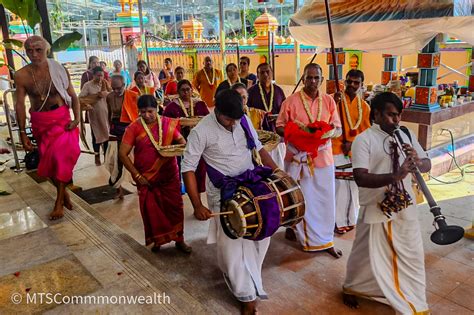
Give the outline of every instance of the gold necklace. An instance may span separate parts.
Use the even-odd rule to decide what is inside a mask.
[[[270,99],[270,105],[268,106],[266,102],[266,98],[264,94],[263,89],[260,83],[258,84],[262,101],[263,104],[266,112],[268,113],[272,113],[274,94],[274,88],[273,84],[271,84]]]
[[[142,126],[143,126],[150,140],[157,151],[161,150],[163,139],[163,133],[161,119],[158,113],[157,114],[158,133],[159,137],[158,142],[156,142],[152,133],[148,126],[143,118],[144,117],[140,117]]]
[[[186,117],[194,117],[194,106],[192,98],[191,97],[190,104],[190,116],[187,111],[187,110],[184,105],[183,101],[178,97],[178,101],[180,106],[185,114]]]
[[[315,121],[312,114],[310,110],[310,108],[306,100],[305,94],[303,90],[301,90],[300,93],[300,97],[301,99],[306,112],[310,120],[310,123],[316,122]],[[317,117],[317,121],[321,121],[322,111],[322,97],[320,92],[318,90],[318,100]]]
[[[216,77],[216,73],[214,68],[212,68],[212,84],[211,81],[209,78],[205,69],[203,69],[203,71],[205,74],[207,81],[210,86],[213,86],[215,82]]]
[[[34,72],[30,67],[29,69],[31,74],[34,82],[35,87],[39,95],[41,100],[43,103],[48,96],[46,95],[49,94],[47,91],[49,85],[49,89],[51,89],[52,81],[52,79],[51,79],[49,84],[47,84],[41,89],[40,89],[35,76]]]
[[[345,93],[344,92],[343,99],[342,97],[345,110],[347,121],[351,130],[355,130],[360,126],[362,119],[362,111],[361,100],[360,96],[356,96],[357,100],[358,112],[358,117],[355,126],[352,124],[352,120],[350,114],[347,102]]]

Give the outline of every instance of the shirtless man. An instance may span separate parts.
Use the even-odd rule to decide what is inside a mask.
[[[25,151],[33,151],[33,147],[25,132],[26,111],[25,99],[28,95],[30,102],[30,112],[33,135],[37,141],[40,160],[38,167],[38,174],[51,179],[57,189],[57,196],[54,208],[50,215],[51,221],[63,217],[63,206],[71,210],[72,206],[69,195],[65,189],[67,183],[71,181],[73,169],[80,154],[78,125],[79,121],[79,103],[67,71],[61,64],[47,57],[50,46],[48,42],[39,36],[31,36],[25,41],[24,46],[31,63],[16,72],[14,80],[16,85],[16,96],[17,100],[15,106],[20,132],[20,138]],[[70,111],[71,107],[74,114],[74,121],[70,117]]]

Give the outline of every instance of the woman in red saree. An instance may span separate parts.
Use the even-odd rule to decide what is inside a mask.
[[[173,143],[183,144],[187,143],[178,130],[178,121],[165,117],[160,117],[157,113],[157,100],[151,95],[143,95],[138,100],[138,109],[141,116],[128,126],[123,137],[119,152],[120,158],[125,166],[131,173],[137,185],[141,213],[144,225],[146,245],[154,244],[151,251],[158,251],[162,245],[175,240],[177,249],[190,254],[191,248],[184,242],[183,231],[184,214],[183,209],[183,201],[181,196],[179,172],[176,157],[166,158],[158,154],[157,147],[169,145]],[[134,163],[128,156],[132,149],[134,149]]]
[[[174,118],[186,117],[203,116],[209,115],[209,110],[205,102],[198,100],[192,100],[192,84],[186,79],[179,81],[177,87],[178,97],[166,106],[162,116]],[[201,159],[196,171],[196,175],[199,193],[205,192],[206,168],[203,158]],[[186,139],[189,134],[191,128],[182,126],[180,131]],[[178,163],[181,161],[178,158]]]

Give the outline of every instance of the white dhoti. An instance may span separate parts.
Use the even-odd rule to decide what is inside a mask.
[[[276,148],[269,152],[270,155],[272,159],[276,164],[279,168],[283,170],[284,166],[284,159],[286,152],[286,146],[284,142],[280,142]]]
[[[105,160],[104,164],[110,175],[109,181],[109,185],[115,188],[121,187],[122,183],[126,181],[126,178],[130,176],[130,174],[123,165],[122,163],[119,163],[118,150],[118,141],[109,141],[109,142],[105,156]]]
[[[217,217],[210,219],[210,224],[207,244],[217,243],[217,255],[219,267],[223,273],[224,278],[230,290],[237,299],[242,302],[249,302],[254,300],[258,297],[262,299],[267,299],[267,293],[263,290],[262,275],[262,265],[270,243],[270,237],[260,241],[254,241],[241,238],[237,239],[230,239],[224,232],[220,223],[220,219]],[[220,212],[220,191],[214,187],[210,187],[208,180],[207,190],[208,202],[208,209],[213,212]]]
[[[335,206],[335,189],[334,164],[323,168],[314,168],[313,176],[310,174],[306,160],[306,153],[299,153],[294,156],[294,161],[286,164],[285,171],[299,183],[304,196],[306,208],[304,217],[302,221],[296,225],[297,235],[303,247],[303,251],[318,251],[325,250],[334,246]],[[296,160],[301,162],[294,162]]]
[[[353,179],[353,167],[341,169],[336,167],[349,164],[351,163],[350,158],[342,154],[338,155],[334,155],[334,159],[336,168],[335,173],[336,177],[335,181],[336,219],[336,228],[355,226],[357,221],[359,206],[358,188],[357,185]]]
[[[426,299],[426,287],[424,263],[424,253],[418,220],[406,220],[396,219],[387,222],[368,224],[360,220],[357,224],[356,236],[347,265],[346,277],[343,288],[344,292],[365,298],[372,299],[392,306],[398,314],[429,314]]]

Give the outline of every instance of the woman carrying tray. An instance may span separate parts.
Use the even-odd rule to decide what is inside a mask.
[[[125,166],[130,172],[137,185],[141,213],[144,225],[146,245],[154,244],[151,251],[159,251],[161,245],[174,241],[177,249],[189,254],[192,249],[184,242],[183,231],[183,224],[184,218],[182,197],[181,197],[178,165],[175,157],[163,157],[158,151],[163,147],[173,144],[186,144],[185,140],[178,130],[178,121],[165,117],[160,117],[157,113],[157,100],[151,95],[143,95],[138,100],[138,106],[140,117],[128,126],[123,137],[119,152],[120,158]],[[134,148],[134,162],[130,161],[129,154]]]
[[[209,110],[205,102],[198,100],[192,100],[192,86],[190,82],[184,79],[178,82],[177,88],[179,97],[175,99],[167,105],[162,115],[173,118],[187,118],[199,116],[205,116],[209,114]],[[206,167],[202,159],[196,171],[197,180],[199,193],[205,192]],[[181,125],[181,132],[186,139],[190,131],[190,126]],[[182,158],[178,157],[179,166]]]

